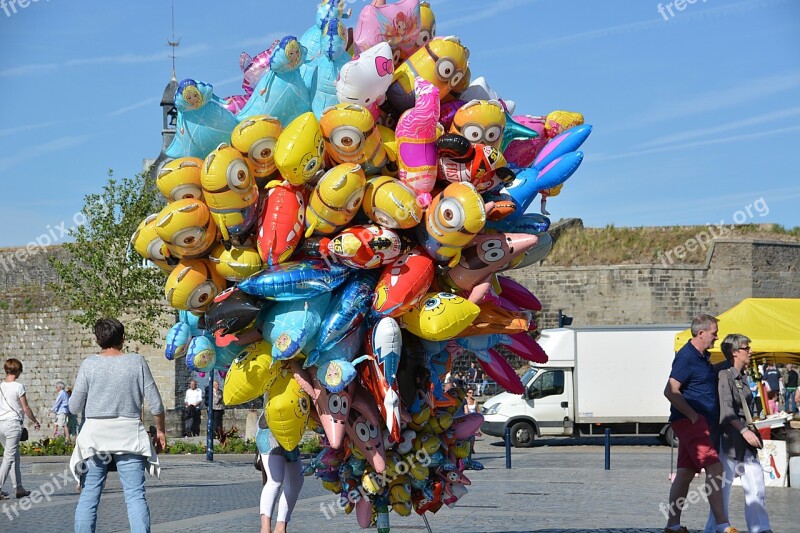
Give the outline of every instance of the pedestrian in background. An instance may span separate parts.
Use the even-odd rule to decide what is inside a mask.
[[[304,481],[302,473],[302,464],[298,446],[290,451],[285,450],[277,441],[267,426],[263,413],[259,418],[256,439],[263,485],[260,500],[261,533],[285,533]],[[277,521],[273,531],[271,520],[276,501],[278,502],[277,509]]]
[[[797,413],[797,403],[795,400],[798,388],[798,379],[800,376],[792,364],[786,364],[786,380],[785,384],[786,392],[786,413]]]
[[[11,358],[6,360],[4,367],[6,378],[0,385],[0,438],[2,438],[4,450],[2,465],[0,465],[0,489],[2,489],[6,479],[10,475],[16,498],[22,498],[30,495],[30,491],[25,490],[22,485],[19,444],[23,428],[24,418],[26,414],[34,424],[34,429],[39,430],[41,426],[32,411],[27,401],[25,389],[22,383],[17,381],[23,370],[23,364],[17,359]],[[0,491],[0,500],[9,499],[9,494]]]
[[[718,326],[716,317],[702,313],[693,319],[690,328],[692,338],[676,354],[664,393],[671,405],[670,420],[674,434],[679,438],[677,471],[669,492],[668,521],[663,533],[688,533],[687,528],[679,523],[691,482],[700,470],[705,470],[707,499],[715,520],[715,531],[722,533],[738,533],[737,529],[730,526],[722,497],[721,488],[717,482],[723,474],[723,468],[715,447],[718,440],[718,414],[717,375],[711,363],[709,350],[717,341]]]
[[[212,391],[212,401],[213,423],[213,431],[221,442],[224,440],[223,418],[224,412],[223,394],[218,381],[214,381]]]
[[[763,375],[764,382],[767,386],[767,415],[778,413],[779,409],[778,404],[778,397],[780,389],[780,373],[773,362],[767,362]]]
[[[50,411],[56,414],[56,418],[53,430],[53,440],[57,437],[59,432],[59,428],[63,429],[65,439],[67,443],[71,443],[70,433],[68,426],[68,416],[69,410],[68,406],[69,396],[66,391],[64,382],[59,380],[55,383],[56,391],[56,397],[53,405]]]
[[[743,381],[743,374],[751,358],[750,338],[740,334],[731,334],[726,336],[720,347],[727,360],[714,367],[718,373],[719,415],[720,431],[721,435],[719,453],[724,471],[722,482],[722,493],[724,505],[727,513],[731,484],[736,477],[740,477],[744,493],[745,507],[744,511],[748,532],[757,533],[772,532],[766,508],[766,495],[763,470],[758,458],[758,451],[763,445],[758,435],[748,428],[748,419],[752,420],[747,405],[747,389]],[[713,515],[710,513],[704,533],[713,533],[715,524]]]
[[[69,406],[71,413],[85,413],[85,421],[78,436],[70,462],[70,470],[78,481],[83,473],[83,486],[75,512],[74,527],[76,533],[96,532],[97,510],[112,457],[124,492],[130,529],[137,533],[150,531],[150,513],[145,494],[145,469],[151,474],[159,475],[160,467],[156,453],[166,445],[165,426],[165,413],[160,394],[146,360],[140,354],[123,352],[124,327],[117,319],[100,319],[95,323],[94,332],[100,352],[85,359],[79,368]],[[154,418],[156,426],[155,447],[141,420],[143,404],[145,400]]]
[[[201,406],[203,402],[203,394],[202,389],[198,388],[195,380],[190,380],[188,389],[186,390],[184,403],[185,407],[185,420],[184,437],[199,436],[201,413]]]

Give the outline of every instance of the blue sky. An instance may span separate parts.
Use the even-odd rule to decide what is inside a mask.
[[[586,0],[429,0],[437,18],[437,35],[458,35],[471,50],[470,65],[474,77],[483,75],[502,97],[517,102],[517,113],[542,115],[558,108],[582,112],[595,129],[585,146],[584,164],[548,206],[553,218],[581,217],[587,226],[639,226],[769,221],[789,227],[800,225],[800,167],[797,163],[800,105],[800,2],[781,0],[662,2],[643,0],[594,1]],[[86,194],[100,192],[110,168],[119,176],[133,175],[141,170],[142,159],[155,157],[161,149],[161,111],[158,104],[172,67],[166,42],[171,33],[170,1],[135,1],[41,0],[22,6],[5,1],[0,4],[0,175],[4,190],[0,200],[0,246],[23,246],[56,228],[72,226]],[[241,93],[240,52],[256,55],[280,35],[300,35],[313,23],[316,0],[294,0],[279,8],[276,0],[214,2],[175,0],[178,80],[190,77],[213,84],[218,97]],[[365,1],[353,0],[351,26]]]

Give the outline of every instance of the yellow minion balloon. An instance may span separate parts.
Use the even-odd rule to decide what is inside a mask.
[[[282,447],[287,450],[292,450],[299,444],[306,426],[310,411],[310,398],[294,378],[292,370],[288,362],[283,360],[278,368],[277,377],[269,389],[265,412],[267,423],[275,438]]]
[[[420,243],[436,261],[447,262],[451,268],[458,264],[461,257],[461,251],[484,227],[486,220],[484,201],[473,184],[466,182],[458,182],[449,185],[433,199],[424,216],[425,224],[417,225],[417,232]]]
[[[274,159],[277,140],[282,131],[281,123],[277,118],[267,115],[255,115],[242,121],[236,126],[231,134],[231,145],[248,159],[252,167],[258,188],[264,188],[268,182],[280,178]]]
[[[228,280],[237,282],[261,270],[263,266],[262,258],[253,244],[249,241],[243,245],[231,245],[228,250],[222,243],[217,243],[212,249],[208,257],[216,272]]]
[[[152,213],[141,222],[131,238],[131,243],[137,253],[145,259],[151,261],[164,271],[168,273],[174,269],[174,265],[170,265],[166,260],[166,257],[169,253],[164,242],[156,231],[155,225],[158,215]]]
[[[439,89],[439,96],[442,100],[455,88],[459,86],[466,74],[468,66],[469,52],[455,35],[433,39],[414,53],[411,57],[398,67],[394,74],[393,81],[386,94],[388,102],[398,115],[409,108],[413,107],[415,99],[414,90],[416,77],[421,77],[433,84]]]
[[[155,231],[164,242],[170,254],[180,258],[190,259],[204,256],[210,249],[216,240],[218,233],[216,225],[206,204],[196,199],[188,198],[168,203],[157,216],[155,224]]]
[[[222,143],[205,158],[201,172],[201,183],[204,193],[204,197],[212,215],[220,230],[224,241],[229,241],[232,235],[239,235],[248,231],[256,220],[258,191],[249,162],[237,149]]]
[[[422,218],[422,209],[416,198],[416,194],[406,184],[387,176],[379,176],[368,180],[362,206],[365,213],[372,221],[386,228],[409,229],[419,224]]]
[[[208,259],[182,259],[171,273],[165,285],[165,296],[170,306],[176,309],[199,313],[203,313],[216,296],[225,288],[225,280],[214,269]]]
[[[416,45],[421,48],[426,45],[429,41],[435,37],[436,31],[436,25],[435,16],[430,6],[429,2],[423,0],[420,4],[420,17],[421,21],[420,30]]]
[[[227,405],[238,405],[259,398],[270,388],[276,377],[280,367],[272,364],[273,360],[271,355],[272,347],[268,341],[260,340],[246,346],[233,362],[225,377],[223,392],[223,402]]]
[[[307,112],[292,120],[279,136],[275,148],[274,162],[282,177],[293,185],[300,186],[311,180],[323,167],[323,161],[324,145],[319,123],[313,112]]]
[[[165,163],[159,172],[156,181],[157,189],[171,202],[188,198],[203,200],[203,193],[200,181],[200,172],[203,160],[193,157],[185,157],[172,160]]]
[[[470,100],[455,113],[451,127],[449,132],[460,134],[473,144],[480,143],[500,150],[506,121],[505,110],[499,101],[493,100]]]
[[[306,237],[310,237],[314,232],[324,235],[331,235],[335,233],[344,225],[351,221],[358,211],[362,203],[366,182],[363,170],[359,164],[345,163],[336,166],[330,170],[320,179],[311,195],[306,210]]]
[[[372,175],[379,174],[389,161],[381,139],[381,134],[377,128],[372,114],[364,107],[357,104],[338,104],[324,110],[320,120],[320,128],[323,136],[325,153],[330,160],[337,164],[346,163],[356,163],[361,164],[365,175]]]

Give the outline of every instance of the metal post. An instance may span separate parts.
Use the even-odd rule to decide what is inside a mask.
[[[611,454],[610,456],[611,449],[610,451],[611,445],[611,432],[610,428],[606,428],[605,431],[605,470],[610,470],[610,460]]]
[[[509,469],[511,468],[511,436],[510,427],[507,426],[505,429],[505,436],[506,458],[506,468]]]
[[[210,377],[208,385],[207,396],[206,396],[208,404],[207,411],[207,432],[206,447],[207,445],[206,457],[207,461],[213,461],[213,439],[214,435],[213,420],[213,393],[214,369],[212,369],[208,372]]]
[[[558,328],[562,328],[563,326],[563,317],[564,317],[562,308],[561,310],[560,308],[558,311]]]

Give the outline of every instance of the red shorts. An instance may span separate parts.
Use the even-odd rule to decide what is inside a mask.
[[[709,426],[702,414],[694,424],[687,418],[680,419],[672,423],[672,428],[679,441],[677,468],[684,468],[699,472],[706,466],[721,462],[711,440]]]

